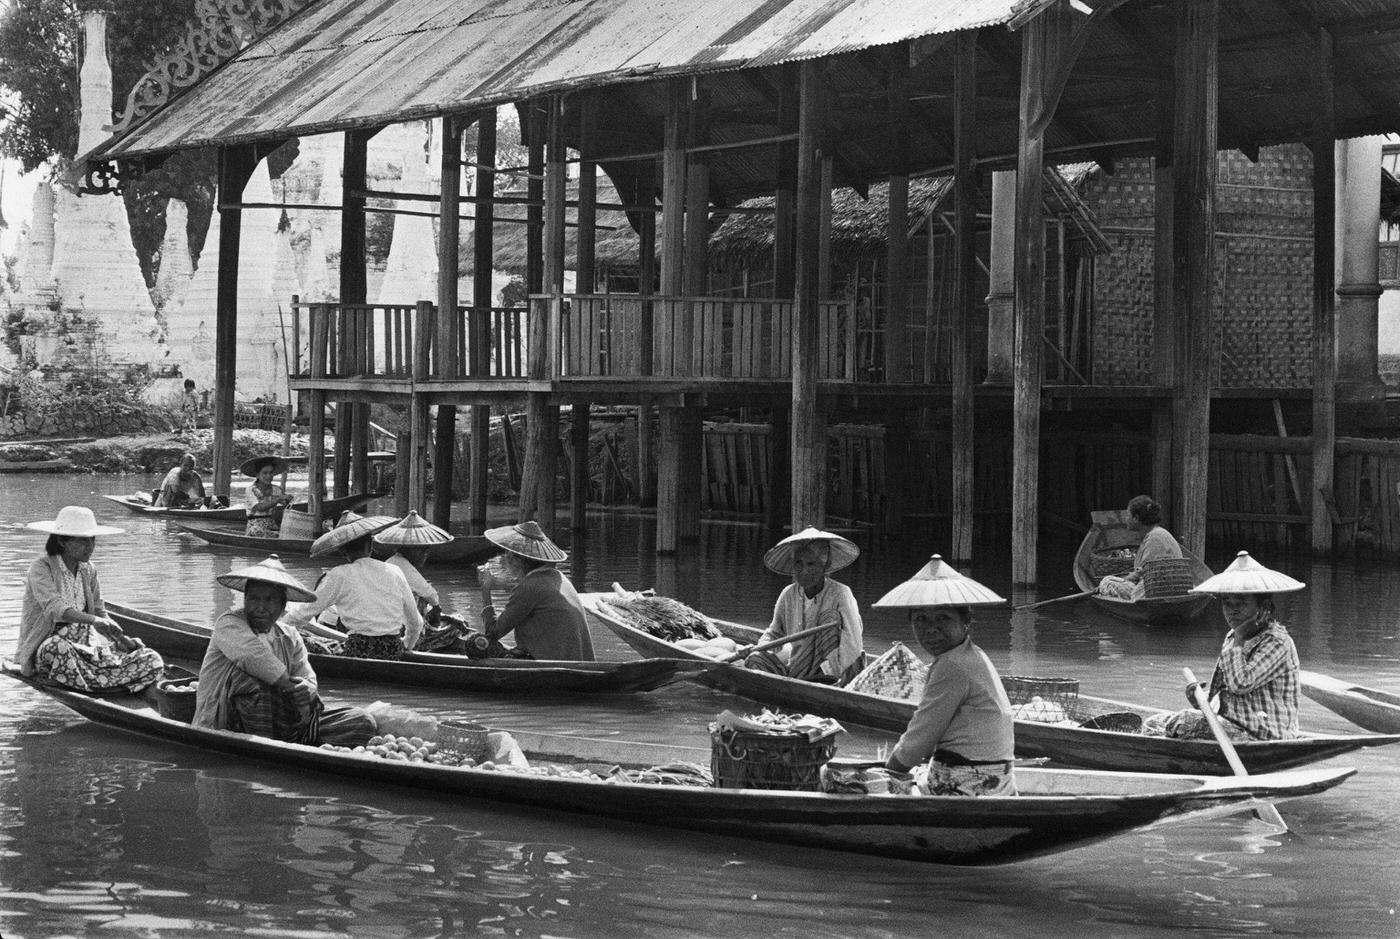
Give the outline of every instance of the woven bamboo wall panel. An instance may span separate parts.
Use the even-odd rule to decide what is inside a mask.
[[[1149,236],[1114,234],[1108,236],[1113,248],[1110,254],[1096,258],[1095,263],[1091,356],[1093,381],[1102,384],[1151,384],[1154,240]]]

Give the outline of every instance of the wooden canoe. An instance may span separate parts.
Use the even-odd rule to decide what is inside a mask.
[[[225,526],[200,526],[176,522],[177,529],[191,534],[212,545],[240,549],[246,553],[262,555],[271,554],[309,556],[314,539],[249,536],[242,529]],[[427,564],[474,564],[485,560],[501,550],[482,536],[459,536],[450,542],[429,547]],[[376,543],[373,550],[376,557],[384,558],[393,553]]]
[[[204,729],[160,716],[145,695],[93,697],[24,679],[7,662],[3,673],[26,683],[96,724],[176,745],[271,764],[281,771],[307,771],[339,776],[355,785],[374,785],[377,796],[394,799],[389,785],[444,794],[453,805],[468,797],[752,839],[765,847],[777,842],[923,862],[974,865],[1005,863],[1084,846],[1116,835],[1248,810],[1259,803],[1325,791],[1356,772],[1352,769],[1316,769],[1241,778],[1110,773],[1029,768],[1016,770],[1019,797],[899,797],[644,784],[385,760],[372,755],[292,744],[238,733]],[[607,779],[617,770],[644,769],[681,761],[706,765],[709,750],[517,731],[513,736],[531,762],[588,770]]]
[[[523,694],[624,693],[647,691],[674,680],[679,673],[697,669],[693,664],[672,659],[648,659],[617,662],[556,661],[509,659],[471,659],[464,656],[414,652],[403,660],[395,661],[309,654],[310,662],[319,678],[349,679],[422,688],[436,688],[464,694],[504,693]],[[129,636],[135,637],[165,655],[192,661],[202,661],[211,635],[208,628],[107,601],[107,610]]]
[[[7,474],[46,473],[54,473],[69,472],[75,469],[73,464],[68,458],[55,458],[55,459],[32,461],[12,461],[0,460],[0,473]]]
[[[1094,594],[1090,597],[1095,606],[1115,617],[1136,624],[1163,627],[1180,626],[1196,618],[1211,604],[1213,597],[1206,595],[1187,594],[1175,597],[1131,600]],[[1124,510],[1092,511],[1093,523],[1076,554],[1073,571],[1075,581],[1081,591],[1094,591],[1099,583],[1091,574],[1090,560],[1094,552],[1124,548],[1136,550],[1142,537],[1128,528],[1128,513]],[[1200,583],[1212,575],[1212,570],[1183,547],[1183,556],[1192,562],[1195,582]]]
[[[1015,724],[1016,756],[1024,758],[1044,757],[1062,765],[1102,770],[1224,775],[1233,772],[1214,740],[1184,740],[1018,719]],[[693,681],[764,704],[800,710],[891,733],[902,733],[913,715],[917,702],[877,696],[719,663],[690,677]],[[1313,762],[1362,748],[1400,742],[1400,735],[1309,735],[1297,739],[1236,743],[1236,749],[1250,773],[1275,771]],[[638,653],[650,657],[679,657],[710,661],[701,655],[654,636],[620,618],[602,593],[582,594],[586,610]],[[1129,712],[1145,717],[1163,713],[1163,709],[1080,694],[1073,717],[1082,722],[1099,715]],[[711,620],[725,635],[744,645],[755,642],[762,630],[720,620]]]
[[[130,495],[121,496],[103,495],[104,499],[138,514],[202,521],[246,521],[246,508],[241,505],[215,509],[191,509],[158,507]],[[388,489],[364,493],[357,493],[323,502],[323,516],[332,518],[347,510],[360,510],[370,501],[389,494]],[[302,511],[307,510],[308,504],[305,500],[292,503],[292,508]]]
[[[1361,727],[1377,733],[1400,733],[1400,695],[1350,683],[1320,673],[1304,670],[1300,674],[1300,688],[1304,695]]]

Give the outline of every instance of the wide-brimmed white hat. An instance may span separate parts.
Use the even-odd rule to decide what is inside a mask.
[[[70,537],[91,537],[121,533],[124,529],[98,524],[91,509],[84,506],[69,505],[61,508],[55,520],[51,521],[36,521],[28,524],[28,528],[56,535]]]
[[[256,564],[215,577],[218,583],[239,592],[246,592],[249,581],[257,581],[281,586],[286,589],[288,601],[299,602],[313,602],[316,598],[316,594],[307,588],[287,571],[277,555],[273,554]]]
[[[535,521],[530,520],[515,525],[503,526],[486,530],[482,533],[488,540],[507,551],[528,559],[549,562],[558,562],[567,559],[568,554],[552,542]]]
[[[310,553],[311,557],[320,557],[332,553],[351,542],[370,536],[396,523],[397,519],[390,516],[374,516],[362,517],[350,510],[342,513],[335,526],[332,530],[320,536],[313,542]]]
[[[403,519],[375,534],[374,539],[378,544],[406,547],[428,547],[447,543],[454,540],[454,536],[444,529],[425,520],[413,509]]]
[[[995,605],[1005,603],[1004,598],[972,579],[962,574],[936,554],[914,576],[893,588],[872,606],[882,608],[965,607]]]
[[[1289,593],[1304,589],[1305,584],[1285,574],[1267,568],[1251,557],[1247,551],[1240,551],[1234,561],[1224,570],[1191,589],[1190,593],[1205,593],[1217,595],[1239,595]]]
[[[809,527],[783,539],[765,552],[763,559],[766,566],[774,572],[791,576],[794,572],[794,557],[798,549],[807,543],[818,543],[826,545],[829,550],[829,562],[825,572],[831,573],[849,566],[859,557],[860,550],[853,542],[837,534]]]

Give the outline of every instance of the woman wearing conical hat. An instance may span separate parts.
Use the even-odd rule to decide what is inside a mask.
[[[396,549],[384,562],[395,567],[403,574],[419,603],[426,619],[435,623],[440,612],[440,600],[438,592],[425,578],[421,572],[426,563],[430,548],[435,545],[445,544],[454,540],[454,535],[424,519],[415,511],[411,509],[407,516],[372,536],[376,544]]]
[[[791,576],[793,581],[780,592],[771,622],[756,644],[772,641],[823,624],[829,628],[780,647],[786,652],[764,651],[750,654],[744,663],[747,668],[804,680],[843,685],[864,667],[863,626],[856,601],[849,588],[828,575],[849,565],[859,556],[858,546],[841,536],[810,527],[780,541],[764,554],[765,565],[775,572]]]
[[[500,615],[488,601],[492,583],[487,565],[481,566],[483,592],[488,600],[482,608],[482,619],[487,637],[494,642],[514,632],[517,651],[537,660],[570,660],[593,661],[595,657],[585,613],[577,592],[571,582],[554,566],[568,557],[543,531],[535,520],[486,530],[483,536],[506,552],[504,562],[517,584]]]
[[[1274,595],[1302,590],[1306,585],[1285,574],[1271,570],[1241,551],[1229,567],[1198,585],[1190,592],[1218,595],[1228,629],[1206,694],[1230,737],[1240,740],[1272,740],[1298,738],[1299,658],[1291,637],[1275,616]],[[1174,737],[1209,738],[1213,735],[1205,716],[1193,707],[1165,718],[1146,721],[1145,730]],[[1194,702],[1188,686],[1187,699]]]
[[[217,577],[216,582],[244,595],[243,605],[225,612],[217,618],[200,671],[193,724],[200,727],[249,733],[297,743],[354,746],[364,744],[376,731],[374,719],[361,709],[352,707],[326,708],[319,699],[317,679],[298,631],[281,620],[289,601],[312,602],[317,596],[287,571],[275,554],[258,563]]]
[[[928,795],[1016,795],[1014,776],[1014,723],[1012,709],[998,673],[984,652],[970,640],[971,608],[1005,603],[1000,596],[948,565],[936,554],[914,577],[895,587],[873,605],[878,608],[905,609],[916,640],[933,657],[922,697],[909,725],[887,760],[887,768],[896,772],[914,772],[916,785]]]

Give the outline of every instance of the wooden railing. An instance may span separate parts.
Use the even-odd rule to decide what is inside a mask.
[[[653,297],[603,295],[532,296],[532,319],[557,340],[545,353],[546,367],[552,366],[552,377],[583,377],[590,376],[784,380],[791,379],[793,301],[772,299]],[[848,303],[831,301],[820,304],[818,376],[823,379],[855,379],[855,337]]]

